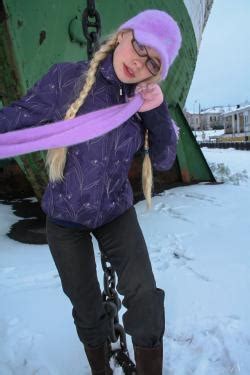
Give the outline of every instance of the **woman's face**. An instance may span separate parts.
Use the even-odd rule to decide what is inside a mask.
[[[114,51],[113,60],[113,64],[115,72],[118,78],[121,82],[131,84],[140,82],[145,80],[153,76],[149,69],[154,70],[160,67],[160,57],[158,53],[152,48],[146,46],[146,50],[150,58],[150,62],[145,63],[148,59],[148,56],[139,56],[132,44],[133,36],[133,31],[125,31],[118,34],[118,44]],[[145,49],[142,45],[142,51],[145,51]],[[138,51],[140,52],[140,48]]]

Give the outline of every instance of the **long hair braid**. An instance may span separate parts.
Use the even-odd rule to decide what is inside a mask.
[[[72,103],[68,109],[64,118],[65,120],[72,119],[75,117],[80,107],[82,106],[96,79],[96,72],[99,65],[102,60],[107,56],[110,51],[114,49],[117,43],[117,34],[115,34],[103,45],[100,48],[94,55],[90,63],[89,68],[86,74],[86,79],[83,87],[79,94],[79,97]],[[53,182],[63,180],[63,173],[66,161],[67,151],[67,147],[63,147],[59,148],[48,150],[46,160],[46,166],[48,167],[49,175],[49,180]]]
[[[148,134],[148,130],[146,130],[144,144],[144,157],[142,167],[142,187],[144,196],[146,200],[147,208],[151,208],[152,204],[152,200],[153,180],[153,176],[151,158],[150,160],[149,153]]]

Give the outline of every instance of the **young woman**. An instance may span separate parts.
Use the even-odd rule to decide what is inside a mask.
[[[164,320],[164,291],[157,288],[144,238],[133,205],[133,193],[127,176],[134,154],[144,145],[145,150],[143,190],[149,206],[150,204],[152,180],[150,158],[154,168],[161,170],[169,169],[175,159],[177,138],[176,132],[158,83],[166,77],[170,66],[178,54],[181,43],[181,35],[177,24],[167,13],[157,10],[146,10],[127,21],[100,47],[90,62],[68,63],[57,64],[30,90],[26,96],[0,112],[0,133],[72,118],[80,115],[129,101],[135,93],[140,93],[144,101],[137,114],[131,117],[119,127],[103,135],[69,147],[56,148],[48,150],[47,159],[50,180],[42,200],[42,207],[47,216],[47,236],[50,249],[61,279],[63,290],[72,302],[74,319],[78,335],[83,344],[93,375],[113,374],[105,357],[105,343],[109,334],[109,321],[104,309],[97,274],[91,235],[97,239],[100,249],[106,256],[118,275],[117,291],[124,297],[122,302],[127,310],[123,317],[124,330],[132,336],[138,375],[162,375]]]

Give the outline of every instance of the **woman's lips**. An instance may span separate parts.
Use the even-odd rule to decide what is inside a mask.
[[[135,77],[134,73],[130,71],[128,67],[124,64],[123,65],[123,69],[125,73],[125,75],[126,75],[130,78],[134,78]]]

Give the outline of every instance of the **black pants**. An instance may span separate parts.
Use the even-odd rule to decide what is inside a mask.
[[[122,318],[126,333],[132,336],[132,341],[136,346],[153,347],[159,345],[162,341],[165,327],[164,306],[164,291],[157,288],[144,238],[138,222],[135,209],[132,207],[122,215],[111,222],[91,231],[73,228],[68,228],[60,226],[47,220],[47,233],[48,243],[61,279],[63,290],[72,302],[74,320],[80,340],[85,344],[93,347],[103,344],[109,334],[109,322],[104,310],[99,282],[97,278],[96,266],[91,236],[91,232],[98,241],[100,251],[104,253],[117,274],[118,278],[117,290],[124,298],[122,302],[127,310]]]

